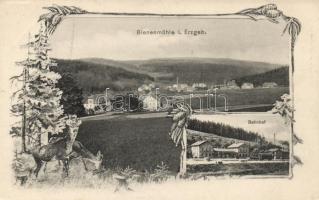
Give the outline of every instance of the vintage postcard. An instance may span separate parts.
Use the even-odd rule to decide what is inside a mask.
[[[274,3],[265,3],[257,6],[211,13],[119,12],[95,10],[85,6],[56,4],[44,6],[37,22],[25,22],[36,24],[36,28],[25,31],[21,44],[15,47],[25,55],[14,62],[16,70],[10,77],[10,130],[6,133],[13,143],[11,162],[12,186],[17,189],[31,189],[68,188],[105,190],[115,195],[133,193],[150,187],[180,184],[191,184],[243,180],[246,184],[259,180],[291,181],[295,178],[294,165],[303,163],[303,159],[295,154],[294,145],[303,142],[302,134],[296,133],[296,77],[295,50],[299,44],[298,38],[302,31],[303,21],[291,15]]]

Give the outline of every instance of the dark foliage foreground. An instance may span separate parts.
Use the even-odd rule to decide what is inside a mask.
[[[154,171],[157,165],[161,164],[163,162],[167,165],[169,170],[173,172],[177,172],[179,168],[179,162],[180,148],[175,146],[168,134],[171,124],[171,119],[167,118],[134,119],[120,117],[116,119],[84,121],[82,125],[81,125],[77,139],[83,143],[86,147],[94,153],[100,150],[104,156],[103,164],[105,168],[110,169],[123,168],[130,167],[138,171],[144,172],[149,171]]]

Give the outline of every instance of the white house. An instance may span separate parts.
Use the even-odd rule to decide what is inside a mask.
[[[142,84],[139,88],[138,86],[138,92],[143,92],[148,91],[146,92],[151,91],[152,87],[151,89],[150,85],[143,84],[143,86]]]
[[[253,89],[254,87],[255,86],[251,83],[243,83],[241,87],[241,89]]]
[[[194,83],[192,86],[194,89],[201,90],[207,89],[207,84],[203,83]]]
[[[240,89],[240,88],[237,84],[235,80],[230,80],[232,81],[226,81],[228,82],[224,85],[220,87],[222,88],[219,89]]]
[[[175,91],[173,92],[177,91],[178,92],[187,91],[188,87],[189,87],[188,84],[183,84],[183,83],[181,84],[174,84],[171,86],[169,86],[166,88],[170,91]]]
[[[186,84],[178,84],[177,87],[177,91],[179,92],[188,90],[187,89],[188,85]]]
[[[142,101],[143,105],[143,109],[145,110],[152,111],[156,111],[158,109],[159,103],[158,99],[156,98],[157,97],[151,94],[147,94],[149,95],[142,95],[140,99]]]
[[[240,157],[249,157],[249,145],[245,143],[234,143],[227,147],[229,149],[231,149],[237,152],[237,156]]]
[[[265,88],[273,88],[278,86],[277,83],[273,82],[267,82],[263,83],[262,87]]]
[[[84,103],[83,105],[86,110],[93,109],[94,109],[95,105],[94,98],[94,96],[92,95],[88,97],[87,98]]]
[[[187,92],[193,92],[194,90],[194,88],[190,86],[189,85],[186,89]]]
[[[106,97],[105,94],[101,93],[103,94],[97,94],[88,96],[85,100],[83,104],[84,107],[86,111],[93,110],[98,106],[110,106],[111,103],[109,97]]]
[[[192,157],[195,158],[199,158],[208,157],[212,155],[213,155],[213,146],[206,140],[201,140],[203,141],[198,141],[192,144],[191,147]]]

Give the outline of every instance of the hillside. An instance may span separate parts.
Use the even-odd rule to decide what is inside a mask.
[[[180,82],[187,83],[201,82],[212,83],[218,83],[220,84],[224,82],[224,80],[265,72],[280,67],[279,65],[267,63],[247,61],[228,59],[206,58],[177,58],[175,59],[155,59],[140,61],[127,61],[126,63],[133,64],[142,70],[160,74],[170,74],[170,76],[159,77],[158,80],[161,81],[175,82],[178,75]]]
[[[190,145],[194,142],[201,140],[204,140],[213,141],[217,143],[221,146],[226,146],[232,143],[245,143],[251,145],[249,146],[253,146],[257,144],[254,142],[243,140],[236,139],[232,138],[224,137],[211,133],[207,133],[193,130],[189,129],[187,129],[189,145]]]
[[[201,121],[197,119],[190,119],[188,123],[188,127],[189,129],[208,133],[212,133],[219,136],[231,138],[248,141],[256,141],[262,139],[262,137],[257,134],[257,133],[249,131],[247,131],[241,128],[236,128],[222,123],[218,123],[210,121]]]
[[[104,91],[107,87],[115,91],[132,90],[136,90],[141,84],[154,81],[159,86],[167,84],[171,84],[176,82],[177,76],[181,83],[205,82],[209,84],[216,83],[222,83],[226,80],[262,73],[281,67],[280,65],[258,62],[244,61],[240,60],[207,58],[183,58],[161,59],[140,60],[126,61],[117,61],[108,59],[96,58],[83,58],[85,59],[69,60],[55,59],[59,66],[55,70],[61,73],[66,72],[72,73],[78,84],[86,93],[97,92]]]
[[[147,81],[153,81],[153,77],[149,76],[149,75],[126,70],[121,67],[117,67],[114,63],[112,64],[102,64],[81,60],[70,60],[54,59],[58,63],[58,67],[53,68],[54,71],[61,73],[71,73],[77,82],[78,86],[84,90],[87,93],[104,91],[106,88],[110,88],[115,91],[128,90],[134,90],[140,85]]]
[[[265,82],[274,82],[278,84],[280,86],[289,86],[289,67],[283,67],[276,69],[262,73],[246,76],[236,79],[235,79],[237,84],[240,85],[245,82],[249,82],[254,84],[254,86],[263,86],[261,85]]]

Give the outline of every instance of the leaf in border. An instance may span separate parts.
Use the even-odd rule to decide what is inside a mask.
[[[293,142],[294,146],[295,145],[299,143],[302,144],[303,142],[304,141],[295,134],[293,134],[293,140],[292,138]]]
[[[52,6],[48,7],[43,7],[43,9],[46,9],[52,12],[56,13],[60,12],[59,11],[56,7]]]
[[[57,5],[58,4],[53,4],[56,9],[57,9],[59,14],[66,15],[68,12],[66,9],[61,6]]]
[[[72,6],[70,6],[73,10],[75,14],[80,14],[87,13],[87,11],[82,9],[78,7]]]
[[[299,157],[294,155],[293,156],[292,161],[291,165],[292,163],[292,167],[294,167],[296,165],[302,165],[303,163]]]

